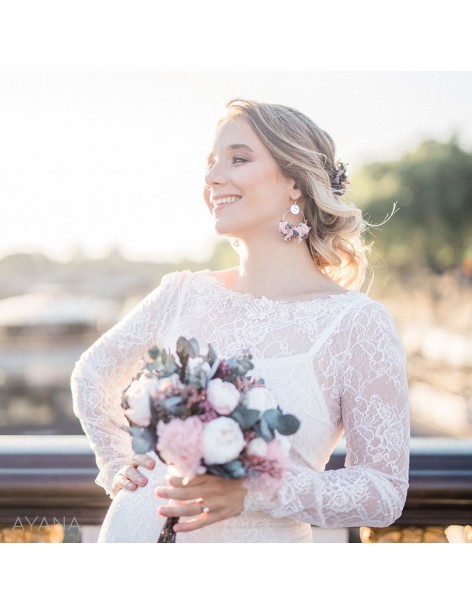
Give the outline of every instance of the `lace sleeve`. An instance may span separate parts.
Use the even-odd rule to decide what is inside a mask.
[[[113,478],[117,470],[130,462],[132,454],[131,436],[120,427],[128,424],[121,408],[121,394],[138,370],[148,348],[154,344],[162,344],[161,332],[171,317],[172,300],[177,284],[177,273],[170,273],[162,278],[160,285],[117,324],[100,338],[81,356],[72,373],[71,382],[74,414],[80,419],[84,431],[96,456],[96,461],[100,471],[95,482],[104,488],[108,495],[112,498],[111,487]]]
[[[346,347],[340,365],[343,375],[342,395],[340,400],[347,448],[345,468],[320,472],[292,465],[285,484],[274,497],[266,499],[250,488],[246,497],[245,510],[266,512],[275,517],[291,517],[325,528],[365,526],[379,527],[391,525],[400,515],[405,502],[408,484],[409,452],[409,408],[404,351],[391,316],[381,304],[371,301],[351,318],[346,318],[342,327],[345,331]]]

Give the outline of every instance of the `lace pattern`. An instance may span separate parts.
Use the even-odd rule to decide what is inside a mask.
[[[126,423],[120,406],[121,392],[135,372],[148,347],[154,343],[172,348],[179,335],[197,338],[203,350],[209,341],[221,355],[230,355],[249,347],[254,357],[254,374],[263,378],[275,393],[281,407],[299,415],[303,428],[292,438],[291,467],[286,484],[271,498],[261,496],[253,486],[248,489],[244,511],[240,516],[178,537],[182,541],[308,541],[306,529],[310,524],[322,527],[387,526],[399,516],[404,504],[408,483],[409,437],[409,414],[404,352],[392,318],[381,304],[358,292],[348,292],[296,303],[260,298],[231,290],[204,270],[196,273],[181,271],[164,276],[160,285],[123,320],[96,342],[79,360],[72,375],[74,407],[94,450],[100,471],[97,481],[109,494],[114,473],[131,459],[130,437],[119,426]],[[158,529],[155,510],[159,502],[148,485],[132,493],[119,493],[113,502],[104,525],[104,541],[114,541],[124,535],[123,519],[141,526],[140,540],[135,533],[123,541],[155,541],[153,536]],[[347,453],[345,469],[324,471],[329,455],[345,432]],[[151,475],[151,485],[163,479],[165,469],[161,465]]]

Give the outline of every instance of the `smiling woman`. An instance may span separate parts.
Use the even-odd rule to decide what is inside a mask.
[[[300,206],[286,212],[297,215],[301,206],[305,221],[312,230],[307,242],[311,255],[319,270],[347,287],[359,287],[363,280],[367,264],[362,239],[362,232],[365,225],[359,208],[341,203],[338,197],[345,193],[348,183],[345,164],[336,160],[334,143],[327,133],[298,111],[277,105],[260,105],[247,101],[233,100],[228,104],[226,113],[219,123],[214,149],[208,158],[209,172],[206,178],[207,188],[206,200],[208,207],[216,212],[221,205],[229,202],[225,198],[242,199],[239,205],[243,204],[242,192],[246,185],[252,190],[265,186],[265,191],[255,195],[258,214],[263,215],[268,202],[280,211],[280,198],[286,203],[300,201]],[[238,183],[232,195],[226,192],[232,181]],[[215,227],[219,234],[226,234],[221,221]],[[285,191],[278,192],[278,201],[272,192],[285,187]],[[224,170],[228,174],[220,181]],[[257,204],[260,199],[265,205]]]
[[[322,527],[387,526],[401,514],[408,485],[409,415],[404,353],[393,320],[385,308],[359,291],[366,268],[362,215],[358,208],[339,200],[348,184],[344,165],[337,164],[332,138],[304,115],[292,108],[243,100],[230,101],[217,129],[205,179],[205,200],[217,233],[238,240],[239,266],[221,271],[179,271],[166,275],[157,289],[81,356],[72,376],[74,407],[95,450],[100,471],[97,481],[113,499],[99,538],[105,542],[155,542],[166,517],[181,517],[174,529],[180,542],[312,542],[311,525]],[[302,426],[293,437],[286,482],[271,496],[262,496],[249,482],[204,474],[186,482],[176,476],[166,477],[166,467],[155,454],[133,455],[129,436],[121,427],[127,424],[119,408],[122,391],[137,371],[149,346],[174,348],[180,336],[196,339],[201,347],[210,344],[219,356],[232,356],[249,349],[254,360],[250,376],[263,379],[280,405],[298,418]],[[346,438],[346,467],[325,472],[331,454],[343,433]],[[291,228],[280,223],[286,219],[292,221]],[[265,448],[258,446],[262,463]],[[295,226],[301,212],[305,221]]]

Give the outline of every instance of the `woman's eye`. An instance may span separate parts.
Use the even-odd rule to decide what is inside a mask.
[[[234,164],[235,163],[247,162],[247,159],[241,156],[234,156],[232,160]]]

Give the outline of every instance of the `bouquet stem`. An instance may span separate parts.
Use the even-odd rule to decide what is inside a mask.
[[[157,543],[176,543],[176,534],[173,528],[180,518],[176,517],[170,517],[167,518],[159,536]]]

